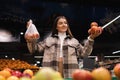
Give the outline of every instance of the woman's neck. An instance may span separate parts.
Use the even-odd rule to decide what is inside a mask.
[[[65,37],[66,36],[66,32],[58,32],[58,36],[64,36]]]

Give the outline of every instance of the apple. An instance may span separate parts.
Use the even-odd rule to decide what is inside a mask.
[[[31,80],[31,78],[26,77],[22,77],[18,80]]]
[[[92,22],[90,25],[91,27],[94,26],[98,26],[98,23],[96,22]]]
[[[9,68],[4,68],[3,70],[9,71],[11,73],[13,70]]]
[[[60,73],[61,72],[55,71],[53,75],[52,73],[52,80],[63,80],[63,78]]]
[[[16,71],[12,71],[11,75],[12,73],[12,76],[15,76],[19,78],[22,77],[22,72],[15,70]]]
[[[32,77],[31,75],[27,73],[23,73],[22,76],[23,77],[33,78]]]
[[[97,31],[101,33],[103,31],[102,27],[98,27]]]
[[[39,38],[39,34],[38,33],[34,33],[33,36],[36,40],[37,39]]]
[[[11,76],[6,79],[8,80],[19,80],[19,78],[15,76]]]
[[[32,77],[34,73],[33,72],[31,69],[25,69],[23,72],[23,74],[28,74]]]
[[[94,34],[98,29],[98,27],[96,26],[92,26],[88,32],[90,34]]]
[[[25,39],[29,39],[33,38],[33,35],[30,33],[26,33],[28,34],[25,34],[24,38],[25,36]]]
[[[120,78],[120,63],[118,63],[114,66],[113,70],[116,77]]]
[[[35,80],[35,76],[33,76],[32,75],[31,80]]]
[[[7,79],[7,78],[11,76],[11,73],[10,72],[6,70],[2,70],[1,72],[0,70],[0,75],[1,75]]]
[[[34,79],[32,80],[59,80],[57,79],[62,80],[63,80],[63,79],[60,73],[56,71],[49,67],[45,67],[41,68],[34,76]]]
[[[6,80],[4,76],[0,75],[0,80]]]
[[[110,73],[109,70],[103,67],[98,67],[100,68],[97,68],[93,70],[92,70],[91,74],[92,73],[93,80],[111,80],[112,78]]]
[[[72,79],[75,80],[92,80],[92,77],[91,72],[83,69],[76,69],[72,74]]]
[[[101,27],[93,26],[88,30],[89,35],[90,34],[93,34],[97,32],[100,32],[101,33],[103,29]]]
[[[40,69],[35,75],[35,76],[34,80],[46,80],[51,79],[51,76],[50,75],[54,73],[54,70],[52,68],[46,67],[44,67]]]

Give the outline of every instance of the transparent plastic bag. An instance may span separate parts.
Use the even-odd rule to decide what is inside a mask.
[[[29,40],[30,39],[39,39],[40,35],[36,27],[32,22],[32,20],[29,20],[29,25],[25,33],[25,39]]]

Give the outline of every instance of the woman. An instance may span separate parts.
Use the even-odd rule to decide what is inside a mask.
[[[102,32],[102,28],[100,31],[96,31],[94,34],[90,34],[87,40],[84,45],[83,47],[80,43],[79,43],[77,39],[74,38],[70,30],[70,28],[66,18],[64,16],[60,16],[58,17],[57,17],[55,21],[53,26],[52,35],[48,37],[43,41],[38,43],[34,43],[32,40],[32,39],[27,40],[28,43],[31,43],[31,45],[27,46],[29,47],[27,48],[32,47],[32,51],[30,50],[32,54],[35,50],[38,50],[40,53],[40,51],[44,51],[43,61],[42,66],[45,67],[51,67],[56,70],[60,72],[64,78],[71,78],[71,75],[74,70],[79,68],[77,58],[78,57],[83,56],[81,57],[87,56],[91,54],[93,48],[94,38],[95,38],[101,34]]]

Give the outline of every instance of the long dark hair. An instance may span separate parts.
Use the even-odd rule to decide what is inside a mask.
[[[66,19],[68,26],[68,30],[67,28],[66,34],[70,36],[72,39],[73,36],[70,29],[68,22],[65,16],[58,16],[55,20],[53,24],[52,32],[52,36],[55,36],[53,35],[58,34],[58,30],[56,29],[58,20],[62,18]]]

